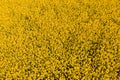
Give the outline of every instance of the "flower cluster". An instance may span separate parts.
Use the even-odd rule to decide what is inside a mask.
[[[0,80],[120,80],[120,0],[110,0],[112,1],[106,0],[0,0]]]

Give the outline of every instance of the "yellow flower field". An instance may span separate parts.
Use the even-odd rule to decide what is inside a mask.
[[[120,0],[0,0],[0,80],[120,80]]]

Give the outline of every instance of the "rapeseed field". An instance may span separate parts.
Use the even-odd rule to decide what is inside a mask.
[[[0,0],[0,80],[120,80],[120,0]]]

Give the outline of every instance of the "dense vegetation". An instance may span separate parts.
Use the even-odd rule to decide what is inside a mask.
[[[120,80],[120,0],[0,0],[0,80]]]

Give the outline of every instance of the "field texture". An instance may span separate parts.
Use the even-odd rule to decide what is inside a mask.
[[[0,0],[0,80],[120,80],[120,0]]]

